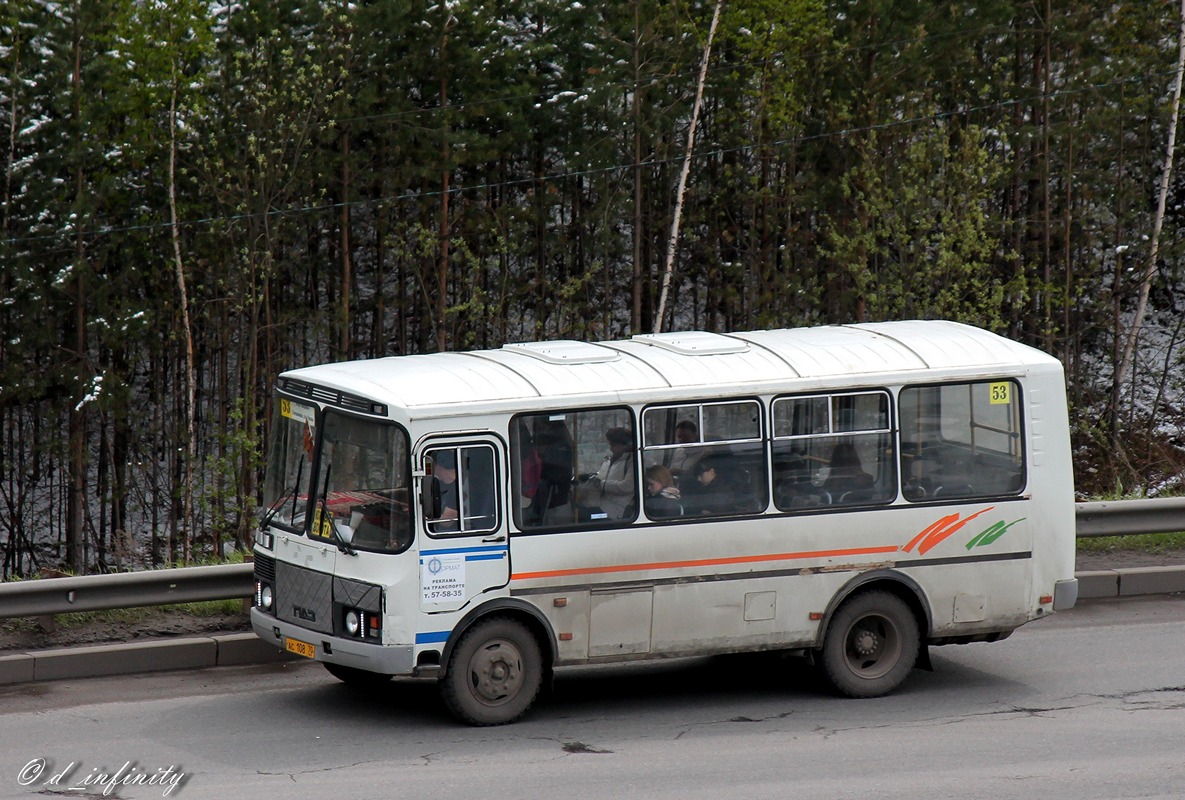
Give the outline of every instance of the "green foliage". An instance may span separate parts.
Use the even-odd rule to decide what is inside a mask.
[[[252,524],[257,505],[254,498],[244,494],[242,488],[249,478],[246,473],[255,474],[262,470],[264,462],[260,432],[245,425],[246,414],[243,407],[243,398],[237,398],[233,407],[222,423],[207,425],[215,431],[213,453],[207,460],[202,484],[198,493],[209,532],[216,543],[226,537],[234,537]],[[241,538],[237,543],[240,547],[229,555],[229,563],[239,563],[244,543]]]
[[[651,329],[699,63],[714,2],[525,0],[384,3],[335,0],[247,0],[235,4],[12,0],[0,7],[0,401],[3,575],[26,574],[65,555],[32,545],[64,540],[63,475],[84,475],[82,525],[91,562],[118,563],[116,543],[134,537],[143,562],[167,563],[179,522],[185,461],[185,343],[169,216],[169,160],[175,149],[179,237],[197,358],[199,441],[193,472],[202,549],[249,540],[271,382],[281,369],[343,357],[374,357],[546,337],[602,338]],[[709,67],[670,302],[676,328],[740,329],[901,317],[950,317],[1004,332],[1060,355],[1067,367],[1083,487],[1156,485],[1181,471],[1180,349],[1182,218],[1172,208],[1161,246],[1150,345],[1129,387],[1109,387],[1112,342],[1122,333],[1151,223],[1150,202],[1163,153],[1178,11],[1168,3],[1042,4],[975,0],[728,0]],[[72,421],[85,447],[70,449]]]
[[[851,288],[856,307],[849,313],[862,319],[943,318],[967,322],[998,331],[1004,329],[1008,304],[1024,298],[1024,287],[994,272],[993,258],[1002,246],[989,229],[990,199],[1000,191],[1003,172],[981,145],[981,132],[975,127],[960,129],[940,124],[921,131],[917,138],[901,143],[904,152],[893,152],[876,133],[869,134],[865,157],[840,180],[847,213],[830,219],[822,254],[833,263],[832,272]]]
[[[1179,533],[1150,534],[1126,536],[1087,538],[1077,540],[1077,552],[1082,553],[1142,552],[1153,556],[1185,550],[1185,532]]]

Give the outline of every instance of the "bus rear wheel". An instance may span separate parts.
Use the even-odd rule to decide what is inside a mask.
[[[838,609],[830,623],[819,656],[823,674],[832,687],[843,695],[859,698],[874,697],[889,693],[903,681],[916,663],[920,647],[920,635],[916,618],[902,598],[885,591],[866,591],[849,598]]]
[[[542,686],[542,657],[538,641],[523,624],[505,617],[492,617],[479,622],[464,633],[449,656],[445,673],[440,682],[441,696],[446,707],[456,718],[471,725],[484,726],[507,724],[521,717],[533,704]]]

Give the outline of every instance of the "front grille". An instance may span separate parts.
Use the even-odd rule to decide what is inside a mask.
[[[333,634],[332,605],[332,576],[298,567],[280,561],[276,566],[276,609],[278,618],[305,628],[329,634]]]
[[[340,605],[378,614],[382,612],[382,592],[381,587],[342,578],[335,578],[333,586],[334,597]]]
[[[364,413],[382,416],[387,416],[387,405],[375,403],[368,399],[363,397],[320,386],[315,385],[291,378],[283,378],[278,383],[280,389],[290,394],[310,399]]]
[[[254,554],[254,576],[256,582],[261,582],[270,584],[274,586],[275,582],[276,562],[273,557]]]

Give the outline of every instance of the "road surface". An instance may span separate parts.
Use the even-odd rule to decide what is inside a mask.
[[[459,726],[444,715],[431,682],[403,681],[369,694],[348,689],[313,662],[10,686],[0,690],[0,798],[106,796],[126,798],[446,798],[651,798],[733,800],[760,798],[1041,798],[1185,798],[1185,598],[1174,596],[1086,602],[1073,611],[1026,626],[1004,642],[933,649],[934,672],[916,671],[895,695],[868,701],[828,696],[803,664],[772,656],[696,659],[561,672],[553,693],[519,724],[483,730]]]

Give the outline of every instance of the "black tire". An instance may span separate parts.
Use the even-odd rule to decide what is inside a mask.
[[[537,640],[523,624],[506,617],[491,617],[477,623],[464,633],[449,656],[445,672],[439,683],[443,702],[451,714],[461,721],[477,727],[511,723],[527,712],[541,691],[543,670],[541,650]]]
[[[390,681],[392,676],[328,662],[322,662],[327,671],[336,678],[353,688],[364,689],[372,689],[383,685]]]
[[[819,657],[823,675],[835,690],[848,697],[863,698],[881,696],[894,690],[906,677],[915,665],[920,648],[920,637],[917,619],[901,597],[885,591],[866,591],[852,596],[841,605],[830,622]]]

